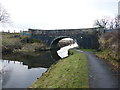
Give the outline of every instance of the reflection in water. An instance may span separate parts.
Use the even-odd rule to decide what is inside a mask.
[[[29,55],[25,54],[18,54],[20,53],[13,54],[9,54],[3,55],[3,60],[0,60],[0,63],[2,63],[4,68],[4,71],[2,77],[3,75],[3,82],[2,84],[3,88],[26,88],[30,86],[34,81],[42,75],[42,73],[44,73],[47,69],[48,68],[56,61],[52,59],[51,56],[50,52],[43,52],[41,53],[34,53],[30,54],[29,52]]]
[[[3,60],[0,60],[0,64],[2,63],[4,68],[2,75],[3,77],[1,80],[1,73],[0,76],[1,81],[3,78],[3,83],[2,84],[3,88],[26,88],[30,86],[33,82],[39,78],[42,74],[43,73],[54,63],[61,58],[68,56],[68,49],[72,48],[77,46],[77,44],[73,44],[75,45],[70,45],[63,48],[61,48],[57,53],[57,50],[53,50],[50,52],[33,53],[25,54],[15,53],[17,54],[9,54],[3,55]],[[0,71],[2,69],[0,65]]]
[[[51,55],[55,60],[59,60],[60,59],[68,56],[68,50],[75,47],[78,47],[78,45],[75,41],[75,43],[61,48],[60,50],[54,48],[54,50],[51,50]]]
[[[28,54],[30,55],[26,54],[22,54],[18,53],[14,54],[9,54],[3,55],[3,60],[8,60],[7,63],[11,63],[9,62],[14,61],[15,64],[15,61],[17,61],[21,63],[21,61],[23,65],[27,65],[29,69],[31,68],[35,68],[39,67],[48,68],[56,61],[52,59],[51,56],[50,52],[43,52],[41,53],[32,53],[32,55]]]
[[[28,69],[28,66],[22,64],[22,63],[15,61],[10,61],[10,63],[8,63],[8,60],[4,60],[3,64],[4,64],[5,67],[3,75],[3,82],[2,84],[3,88],[25,88],[32,84],[36,79],[37,81],[37,77],[38,79],[42,74],[43,73],[48,69],[46,68],[36,68]]]
[[[51,50],[51,57],[57,61],[60,59],[62,58],[58,55],[58,52],[57,54],[58,49],[53,49],[55,50]]]
[[[75,43],[64,47],[57,51],[58,55],[62,58],[69,56],[68,55],[68,50],[75,47],[78,47],[78,45],[79,44]]]

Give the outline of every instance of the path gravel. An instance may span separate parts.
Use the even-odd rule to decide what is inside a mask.
[[[90,88],[120,88],[120,82],[118,76],[119,78],[119,76],[118,72],[114,71],[109,64],[105,62],[107,61],[98,58],[92,53],[88,52],[84,52],[80,50],[74,49],[77,51],[81,53],[87,54],[86,55],[88,59],[88,64],[89,76],[89,80]]]

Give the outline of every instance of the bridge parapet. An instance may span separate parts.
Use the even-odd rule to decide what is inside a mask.
[[[80,47],[87,48],[94,48],[98,47],[98,34],[104,33],[104,32],[103,28],[87,28],[85,29],[68,29],[52,30],[45,30],[33,29],[29,29],[30,37],[33,38],[39,39],[43,41],[45,43],[50,46],[53,41],[57,38],[60,37],[65,37],[63,38],[68,37],[70,37],[77,40],[77,42]]]

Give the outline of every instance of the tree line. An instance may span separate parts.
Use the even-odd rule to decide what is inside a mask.
[[[0,4],[0,24],[9,23],[10,21],[10,17],[9,13],[5,10],[1,3]]]
[[[94,25],[94,26],[103,27],[105,29],[113,30],[114,29],[118,29],[120,25],[119,24],[119,16],[117,16],[113,18],[108,17],[104,17],[101,19],[99,19],[95,20]]]

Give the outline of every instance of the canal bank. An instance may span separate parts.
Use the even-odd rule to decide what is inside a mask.
[[[49,51],[50,49],[50,47],[48,46],[40,40],[34,39],[27,37],[22,36],[21,33],[2,33],[2,54],[18,53],[23,53],[23,52],[27,53],[31,52],[35,53],[33,52]]]
[[[70,50],[72,53],[73,54],[68,57],[60,60],[55,64],[50,67],[47,72],[42,75],[37,81],[32,84],[29,88],[34,88],[32,89],[37,88],[89,88],[88,75],[88,70],[87,59],[85,55],[76,51],[72,50]]]
[[[0,64],[2,64],[4,68],[3,67],[4,72],[2,76],[3,76],[2,79],[2,88],[28,88],[31,84],[37,80],[37,78],[41,77],[42,73],[46,72],[50,66],[58,61],[54,56],[56,56],[56,53],[55,55],[50,51],[45,51],[43,52],[28,52],[30,53],[25,52],[19,53],[20,52],[16,53],[13,53],[3,54],[3,57],[1,61],[0,59]],[[64,47],[59,50],[57,51],[59,52],[55,51],[53,52],[57,52],[59,55],[63,53],[65,54],[61,56],[63,57],[67,57],[65,56],[68,55],[68,49],[75,47],[77,45],[70,45],[65,47]],[[62,49],[62,51],[60,50]]]
[[[14,54],[11,54],[3,55],[3,60],[0,60],[0,64],[2,64],[3,68],[2,78],[0,78],[2,81],[2,88],[26,88],[30,86],[33,82],[37,80],[37,78],[39,78],[42,74],[43,73],[54,63],[54,61],[51,57],[51,53],[49,52],[44,52],[40,53],[31,53],[33,55],[30,55],[30,53],[28,55],[24,54],[18,54],[20,53],[16,54],[18,53]]]

